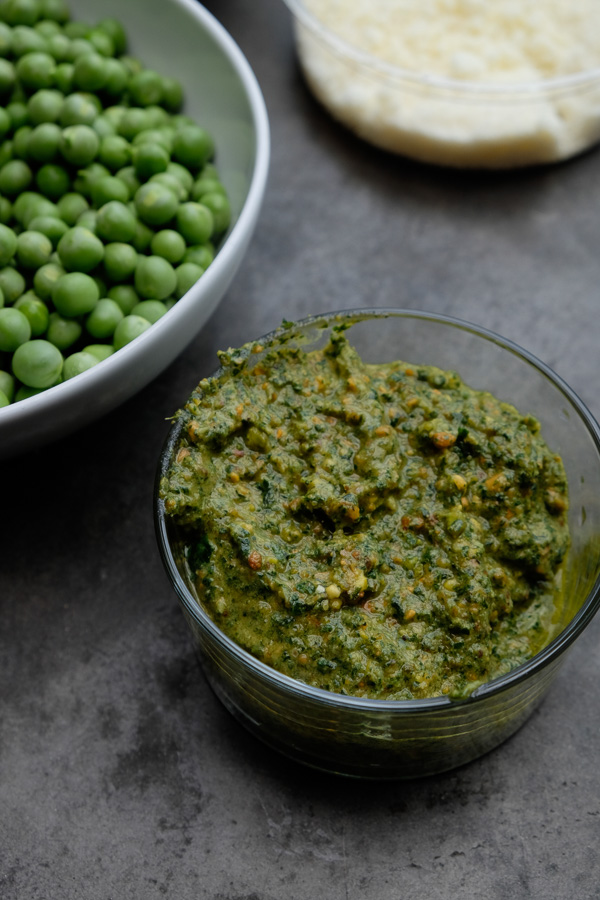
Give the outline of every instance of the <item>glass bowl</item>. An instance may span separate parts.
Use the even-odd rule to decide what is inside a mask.
[[[384,149],[430,163],[463,168],[507,168],[554,162],[582,152],[600,139],[600,65],[570,74],[515,83],[502,80],[492,82],[455,78],[401,68],[373,56],[350,43],[321,22],[307,6],[305,0],[284,0],[294,16],[297,52],[306,81],[317,98],[338,120],[364,139]],[[377,24],[377,4],[374,0],[372,26]],[[554,48],[545,46],[543,52],[548,55]]]
[[[445,697],[405,701],[371,700],[332,693],[303,684],[266,666],[229,639],[205,613],[190,577],[177,529],[165,514],[159,488],[174,455],[185,418],[180,416],[170,429],[158,466],[154,506],[158,542],[163,561],[188,623],[208,682],[228,710],[257,737],[295,760],[320,769],[351,776],[371,778],[409,778],[440,772],[464,764],[497,746],[520,727],[545,695],[569,648],[591,620],[600,603],[600,428],[574,392],[544,364],[511,342],[472,324],[424,312],[391,309],[332,313],[289,324],[260,339],[264,347],[301,342],[305,350],[326,344],[332,325],[351,321],[350,340],[367,362],[405,361],[457,370],[467,384],[490,392],[539,418],[546,443],[563,458],[569,482],[571,546],[566,563],[565,590],[557,612],[554,639],[534,657],[509,673],[478,687],[468,698],[455,701]]]

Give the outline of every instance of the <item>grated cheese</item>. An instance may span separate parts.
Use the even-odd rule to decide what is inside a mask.
[[[299,55],[307,80],[316,95],[332,113],[361,136],[386,149],[436,163],[459,166],[503,167],[553,161],[573,155],[600,139],[600,71],[594,81],[548,91],[543,82],[600,68],[600,0],[304,0],[305,7],[328,29],[352,47],[409,74],[399,80],[363,66],[298,22],[297,32]],[[441,87],[410,76],[432,76],[460,83]],[[481,92],[469,90],[480,85]]]

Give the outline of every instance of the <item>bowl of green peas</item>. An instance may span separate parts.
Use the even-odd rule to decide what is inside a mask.
[[[259,216],[269,165],[269,126],[263,98],[252,70],[234,41],[207,10],[194,0],[15,0],[0,0],[0,456],[9,456],[67,434],[128,399],[166,368],[200,330],[226,291],[246,251]]]

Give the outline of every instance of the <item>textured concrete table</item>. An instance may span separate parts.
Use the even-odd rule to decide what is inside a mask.
[[[372,304],[422,308],[470,319],[516,340],[554,367],[599,416],[600,151],[550,169],[503,175],[460,175],[437,171],[384,155],[360,143],[331,121],[306,92],[295,65],[289,17],[279,0],[213,0],[211,7],[248,55],[264,90],[272,124],[273,156],[270,184],[259,230],[233,286],[205,330],[167,372],[123,408],[71,438],[3,465],[0,555],[0,897],[4,900],[300,900],[447,900],[455,897],[518,900],[589,900],[600,897],[600,659],[598,618],[571,653],[550,695],[521,732],[492,754],[456,772],[415,783],[367,784],[324,777],[287,762],[248,736],[216,702],[197,667],[186,628],[157,556],[151,515],[153,473],[169,416],[201,377],[214,367],[216,349],[259,335],[286,319],[322,310]]]

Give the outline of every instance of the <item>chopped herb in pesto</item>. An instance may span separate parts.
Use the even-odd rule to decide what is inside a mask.
[[[568,548],[567,487],[563,463],[543,442],[537,421],[485,392],[470,389],[455,373],[399,362],[380,365],[365,364],[340,331],[323,350],[308,352],[290,346],[266,351],[257,345],[221,354],[221,376],[201,382],[183,410],[181,436],[162,488],[166,514],[177,522],[186,543],[187,561],[203,605],[220,628],[257,658],[289,676],[331,691],[370,698],[408,699],[442,695],[465,696],[483,682],[507,672],[535,654],[549,638],[562,561]]]

